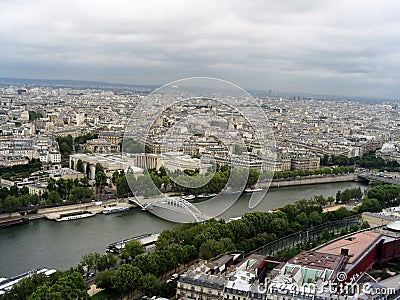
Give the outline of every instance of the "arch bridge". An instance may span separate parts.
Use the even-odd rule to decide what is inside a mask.
[[[144,199],[141,201],[131,199],[143,209],[147,210],[151,210],[152,208],[157,207],[167,209],[181,213],[184,213],[192,216],[196,222],[200,222],[208,220],[210,217],[205,215],[194,205],[188,201],[184,199],[177,197],[162,197],[164,198]]]

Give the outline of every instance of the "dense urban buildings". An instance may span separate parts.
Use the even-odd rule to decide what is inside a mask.
[[[126,129],[129,123],[141,127],[140,119],[132,120],[129,112],[145,97],[144,93],[132,90],[54,88],[50,87],[11,86],[0,90],[0,165],[7,173],[1,178],[0,185],[11,191],[25,191],[20,199],[33,199],[35,204],[26,202],[22,217],[9,219],[16,224],[27,222],[26,215],[38,213],[37,205],[56,206],[55,210],[42,215],[51,220],[62,221],[129,210],[133,205],[138,205],[144,210],[151,208],[136,199],[148,198],[161,207],[169,205],[177,209],[188,208],[197,221],[204,220],[203,216],[189,200],[212,197],[223,188],[214,184],[213,190],[184,189],[166,179],[167,175],[196,175],[207,177],[211,171],[220,172],[217,176],[222,184],[229,167],[249,168],[258,175],[271,179],[271,173],[285,174],[293,180],[341,176],[353,181],[356,176],[345,177],[351,168],[354,172],[353,163],[334,163],[332,157],[348,160],[366,155],[394,164],[400,162],[398,127],[400,120],[396,104],[383,102],[374,103],[281,97],[255,97],[257,102],[269,118],[270,123],[264,126],[273,129],[274,139],[266,149],[269,153],[266,160],[262,155],[265,148],[259,142],[251,124],[237,111],[203,98],[178,103],[164,110],[139,139]],[[200,260],[182,273],[176,285],[176,296],[180,299],[272,300],[344,298],[349,295],[326,289],[325,284],[337,284],[342,273],[348,279],[355,280],[359,288],[371,283],[375,289],[392,287],[397,291],[399,287],[392,282],[376,281],[368,273],[374,265],[389,262],[400,257],[398,250],[398,207],[376,212],[363,211],[363,220],[369,223],[373,228],[346,235],[285,259],[263,255],[256,251],[247,256],[245,251],[219,256],[213,261]],[[158,189],[180,195],[178,198],[158,199],[146,180],[148,176],[156,180]],[[351,208],[359,205],[362,194],[356,197],[337,197],[336,202]],[[206,124],[196,117],[195,111],[220,118]],[[129,174],[139,192],[135,201],[130,198],[132,186],[126,183]],[[255,186],[254,177],[251,182],[245,182],[247,192],[253,192],[265,186]],[[11,214],[18,200],[8,196],[9,204],[4,205]],[[101,200],[106,201],[114,196],[122,197],[123,206],[117,200],[106,207]],[[390,173],[374,175],[394,179],[398,175]],[[234,99],[242,110],[250,109],[238,99]],[[152,114],[143,110],[141,118],[145,120]],[[321,219],[322,207],[320,213],[314,212],[313,219]],[[277,187],[287,176],[276,178]],[[68,211],[67,203],[76,205],[73,211]],[[57,211],[57,205],[67,205],[62,211]],[[242,145],[228,142],[242,140]],[[275,208],[268,213],[275,213],[282,208]],[[234,188],[227,192],[238,193]],[[153,243],[151,251],[157,251]]]
[[[76,90],[68,88],[32,87],[33,86],[2,88],[0,118],[2,143],[0,151],[2,164],[9,165],[21,163],[24,157],[39,159],[46,163],[60,163],[60,158],[58,145],[55,140],[57,136],[65,136],[70,135],[74,138],[87,133],[96,134],[96,138],[90,139],[80,146],[80,151],[90,153],[120,153],[125,126],[129,121],[129,113],[144,96],[133,91],[118,93],[111,90]],[[326,101],[314,99],[304,99],[296,100],[272,97],[256,98],[267,114],[275,135],[277,150],[276,160],[274,164],[275,171],[299,170],[317,169],[321,163],[317,160],[325,155],[345,155],[349,157],[360,156],[369,151],[377,149],[386,143],[379,153],[384,158],[397,160],[396,145],[399,139],[397,127],[399,120],[397,106],[387,103],[366,103],[350,101]],[[223,162],[228,153],[234,154],[234,149],[227,149],[211,137],[197,135],[185,140],[179,151],[192,156],[202,155]],[[156,122],[147,140],[149,150],[155,154],[168,151],[158,137],[173,123],[191,112],[196,107],[179,106],[165,112]],[[252,158],[251,154],[256,154],[257,146],[252,144],[252,136],[242,129],[246,143],[251,151],[249,164],[262,168],[256,157]],[[245,121],[238,116],[229,116],[236,128],[245,127]],[[206,105],[198,109],[213,111],[212,105]],[[22,87],[26,92],[17,93]],[[246,160],[239,156],[238,161]]]
[[[349,234],[308,251],[301,252],[285,262],[279,263],[277,258],[254,254],[243,259],[239,254],[225,255],[212,262],[203,261],[194,265],[179,278],[176,296],[180,299],[230,299],[240,300],[249,299],[253,300],[260,299],[317,299],[321,300],[354,298],[359,299],[386,299],[397,292],[400,286],[390,281],[382,281],[378,283],[368,273],[374,265],[383,263],[400,257],[399,246],[400,242],[399,225],[393,224],[373,229],[369,229],[353,234]],[[275,267],[266,272],[267,266],[275,259]]]

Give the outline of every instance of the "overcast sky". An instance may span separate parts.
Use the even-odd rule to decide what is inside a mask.
[[[400,97],[400,1],[394,0],[376,1],[328,0],[305,1],[229,0],[225,1],[125,0],[99,1],[63,0],[0,0],[0,77],[93,80],[119,83],[142,84],[162,84],[182,78],[196,76],[209,76],[228,80],[246,89],[261,89],[279,91],[360,96]]]

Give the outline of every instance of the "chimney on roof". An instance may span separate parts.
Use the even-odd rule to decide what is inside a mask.
[[[349,249],[347,248],[341,248],[341,255],[344,256],[349,256]]]

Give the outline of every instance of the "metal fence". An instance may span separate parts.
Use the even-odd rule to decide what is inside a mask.
[[[329,222],[328,223],[312,227],[306,230],[297,232],[284,237],[269,243],[249,253],[255,253],[272,256],[276,254],[277,252],[291,248],[299,244],[307,244],[321,238],[323,232],[327,230],[336,234],[341,232],[341,230],[345,228],[348,229],[355,225],[361,225],[362,220],[360,214],[355,216],[348,217],[341,220]]]

